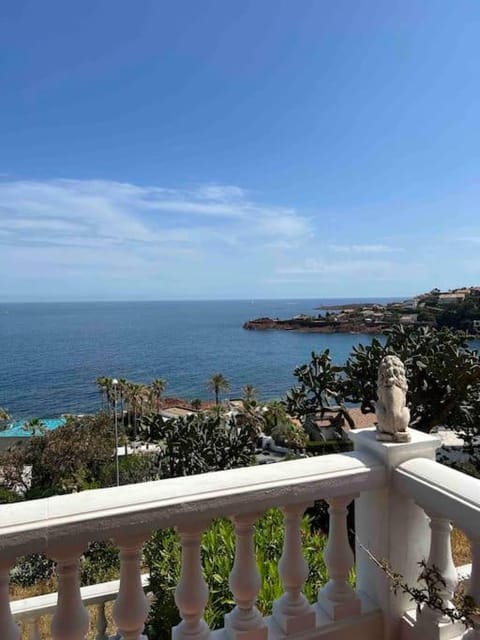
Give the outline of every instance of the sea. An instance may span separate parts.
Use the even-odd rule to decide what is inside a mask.
[[[101,375],[146,383],[156,378],[165,378],[168,383],[165,395],[190,399],[211,397],[206,381],[214,373],[221,372],[230,382],[229,398],[240,397],[243,385],[252,384],[262,399],[280,398],[296,382],[293,373],[295,367],[309,360],[311,352],[330,349],[334,363],[343,364],[355,344],[371,342],[367,335],[303,333],[292,331],[248,331],[241,327],[246,320],[264,316],[286,318],[302,313],[316,314],[319,306],[378,301],[384,303],[393,299],[348,299],[120,302],[36,303],[0,304],[0,407],[6,408],[15,419],[36,417],[53,418],[65,413],[90,413],[100,408],[100,397],[94,380]]]

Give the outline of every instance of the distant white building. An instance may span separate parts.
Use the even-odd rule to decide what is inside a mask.
[[[196,412],[188,410],[181,407],[174,406],[167,409],[162,409],[159,413],[163,418],[167,419],[176,418],[180,418],[185,417]]]
[[[452,304],[457,304],[464,301],[465,297],[465,293],[441,293],[438,297],[438,303],[443,305]]]

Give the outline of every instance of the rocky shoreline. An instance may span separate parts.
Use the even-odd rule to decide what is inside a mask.
[[[374,325],[351,323],[344,323],[330,322],[323,320],[294,318],[283,320],[263,317],[247,321],[243,324],[243,328],[247,330],[278,330],[328,334],[337,333],[370,334],[381,334],[387,326],[385,325],[376,324]]]

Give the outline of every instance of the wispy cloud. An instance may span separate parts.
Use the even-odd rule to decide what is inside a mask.
[[[73,290],[77,281],[82,280],[84,289],[122,279],[127,286],[142,286],[148,281],[153,291],[155,282],[179,280],[182,287],[192,287],[203,278],[211,282],[231,279],[249,259],[261,262],[266,251],[270,254],[274,247],[284,253],[308,243],[313,233],[310,220],[291,208],[260,203],[239,186],[209,184],[186,188],[140,185],[101,180],[6,180],[0,181],[0,269],[12,276],[4,286],[15,288],[15,281],[43,281],[42,286],[48,289],[47,281],[70,280]]]
[[[53,180],[49,181],[5,181],[0,184],[0,231],[10,234],[4,242],[16,245],[38,243],[77,245],[82,241],[87,247],[103,242],[107,245],[122,244],[162,245],[175,243],[201,246],[212,235],[217,243],[224,239],[227,246],[234,237],[237,244],[243,240],[247,246],[289,240],[294,243],[309,237],[312,233],[309,221],[292,209],[267,206],[252,200],[242,188],[230,185],[206,185],[191,189],[175,189],[96,180]]]
[[[379,254],[394,253],[404,250],[401,248],[383,244],[347,244],[343,245],[335,244],[331,244],[328,248],[335,253],[362,254]]]
[[[374,273],[391,267],[392,263],[386,260],[351,260],[329,261],[310,258],[305,260],[300,264],[281,267],[276,270],[277,275],[300,276],[334,275],[349,274]]]

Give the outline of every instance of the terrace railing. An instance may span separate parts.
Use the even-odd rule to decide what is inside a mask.
[[[449,544],[449,521],[453,520],[470,535],[473,542],[471,593],[479,601],[479,535],[480,483],[434,462],[437,438],[412,431],[412,442],[401,444],[377,443],[373,430],[363,430],[354,434],[355,451],[276,464],[92,491],[0,507],[0,639],[19,640],[21,631],[16,621],[38,619],[39,608],[9,601],[8,574],[18,556],[41,551],[56,561],[58,595],[50,596],[48,612],[53,612],[50,636],[53,640],[83,640],[87,634],[89,593],[79,582],[79,560],[89,541],[113,539],[120,552],[120,579],[108,597],[115,597],[113,616],[115,628],[108,630],[103,619],[97,637],[115,632],[126,640],[141,640],[150,605],[145,595],[145,577],[141,572],[141,547],[153,530],[176,527],[181,546],[182,568],[175,596],[182,622],[171,631],[174,640],[207,640],[213,635],[230,640],[263,640],[281,638],[370,639],[410,637],[445,640],[463,634],[463,629],[439,618],[435,612],[412,616],[408,594],[390,592],[387,575],[371,558],[385,560],[411,584],[419,583],[418,561],[424,558],[437,566],[446,579],[445,602],[450,596],[453,572]],[[229,583],[235,605],[225,616],[223,630],[210,630],[202,615],[208,601],[208,588],[203,576],[200,551],[201,537],[213,518],[229,516],[235,525],[236,547]],[[284,542],[278,570],[285,590],[266,618],[255,607],[260,585],[254,542],[255,522],[266,509],[280,507],[284,518]],[[301,518],[306,508],[321,497],[328,501],[330,516],[329,535],[324,557],[330,578],[314,603],[308,602],[302,592],[308,575],[300,532]],[[348,541],[346,515],[350,501],[356,500],[355,519],[357,545],[355,559]],[[347,578],[355,563],[357,588],[352,589]],[[38,638],[38,626],[30,624],[31,638]]]
[[[22,624],[28,635],[29,640],[41,640],[41,623],[43,619],[54,614],[56,609],[58,598],[58,592],[12,601],[11,608],[14,619]],[[120,584],[119,579],[107,582],[81,587],[80,592],[83,605],[91,612],[94,607],[96,609],[95,640],[108,640],[107,630],[108,624],[106,613],[106,604],[115,600],[118,595]],[[145,590],[149,587],[149,574],[141,574],[141,582]]]

